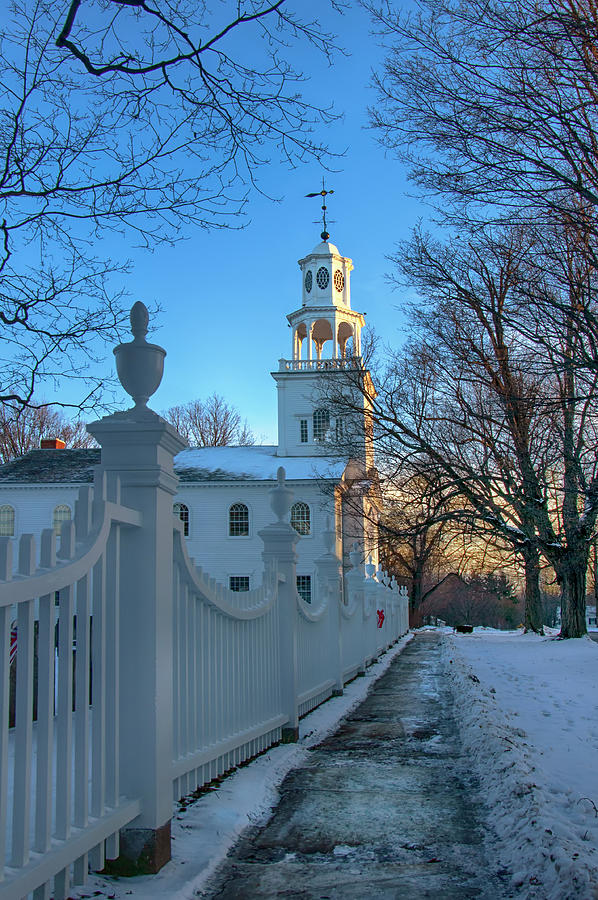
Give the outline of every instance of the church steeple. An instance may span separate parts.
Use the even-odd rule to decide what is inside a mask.
[[[352,259],[341,255],[337,247],[328,241],[322,241],[305,257],[298,262],[301,271],[302,287],[302,307],[286,316],[292,329],[292,360],[310,362],[324,359],[341,360],[360,355],[360,336],[364,321],[363,316],[351,309],[350,275],[353,269]]]
[[[278,388],[278,455],[283,456],[311,456],[320,454],[331,433],[337,436],[342,433],[343,423],[331,415],[324,398],[326,385],[323,376],[332,374],[342,376],[350,370],[361,367],[361,330],[365,323],[363,315],[351,309],[351,275],[353,264],[350,258],[342,256],[337,247],[328,240],[326,231],[326,238],[298,262],[301,274],[301,306],[287,316],[291,329],[291,359],[280,359],[278,372],[272,372]]]

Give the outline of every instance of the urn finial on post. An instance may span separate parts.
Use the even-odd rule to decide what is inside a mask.
[[[277,517],[278,523],[284,522],[290,509],[293,496],[293,491],[286,486],[286,475],[284,467],[280,466],[277,471],[277,486],[269,491],[271,508]]]
[[[134,412],[139,413],[149,413],[147,402],[159,387],[162,379],[166,351],[160,346],[148,343],[145,338],[148,329],[149,315],[147,307],[138,300],[131,309],[130,316],[131,330],[133,341],[121,344],[114,349],[118,377],[122,386],[135,402]]]

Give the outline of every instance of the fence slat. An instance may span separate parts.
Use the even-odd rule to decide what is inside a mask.
[[[76,599],[76,625],[75,722],[75,756],[74,779],[75,804],[74,809],[74,824],[83,829],[88,824],[89,806],[89,732],[90,650],[90,588],[89,579],[86,575],[77,582]],[[84,854],[76,860],[74,868],[74,884],[82,884],[87,880],[88,854]]]
[[[17,616],[17,658],[16,713],[15,740],[14,788],[14,798],[19,798],[19,802],[13,804],[13,825],[11,865],[19,867],[28,863],[30,846],[29,841],[31,794],[31,780],[30,776],[32,752],[34,627],[34,600],[29,600],[19,604]]]
[[[11,611],[9,607],[0,608],[0,750],[0,881],[3,881],[6,850],[5,839],[7,819],[8,766],[9,708],[10,658],[10,641]]]
[[[94,817],[99,818],[105,813],[105,802],[106,754],[105,750],[106,732],[106,607],[105,584],[105,557],[103,553],[93,569],[92,586],[92,725],[92,773],[91,812]],[[90,856],[91,865],[96,871],[104,867],[104,846],[103,842],[92,849]]]
[[[56,722],[57,740],[56,781],[56,837],[64,841],[69,837],[71,830],[72,764],[72,712],[73,690],[73,587],[69,586],[60,591],[59,605],[58,678],[58,697]]]
[[[42,596],[39,601],[37,737],[35,838],[35,849],[39,852],[46,852],[51,845],[54,718],[55,650],[55,602],[53,593]],[[53,568],[56,561],[56,536],[52,528],[43,530],[41,537],[40,565],[44,568]]]
[[[120,569],[120,526],[113,526],[107,543],[106,558],[106,735],[106,805],[115,809],[119,803],[119,682],[120,670],[119,666],[120,652],[119,629],[120,607],[119,573]],[[115,859],[119,852],[118,832],[106,840],[105,852],[108,859]]]

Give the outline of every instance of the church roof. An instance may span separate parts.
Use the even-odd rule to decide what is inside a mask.
[[[276,455],[277,447],[260,445],[245,447],[219,447],[191,448],[183,451],[175,457],[174,465],[182,483],[211,481],[250,480],[275,481],[278,467],[284,466],[288,480],[341,479],[347,460],[325,456],[306,457],[280,457]],[[55,484],[84,484],[93,482],[93,468],[100,463],[100,449],[75,449],[47,450],[32,450],[25,455],[0,466],[0,484]]]
[[[100,463],[100,448],[94,449],[62,449],[58,450],[44,449],[33,450],[23,456],[0,465],[0,483],[34,483],[38,484],[69,483],[84,484],[93,482],[93,468]]]
[[[183,451],[175,457],[175,468],[182,482],[210,480],[276,480],[278,467],[284,466],[287,480],[336,479],[341,478],[347,463],[346,459],[320,456],[306,457],[285,457],[277,456],[277,446],[265,445],[237,446],[191,448]]]
[[[320,255],[321,254],[333,254],[340,255],[339,251],[337,246],[332,243],[328,241],[323,241],[315,246],[311,253]]]

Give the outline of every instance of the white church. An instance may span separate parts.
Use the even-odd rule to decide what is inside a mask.
[[[278,392],[278,442],[276,446],[186,448],[174,458],[179,485],[173,511],[182,520],[189,556],[216,580],[232,590],[244,591],[259,586],[262,580],[262,545],[258,532],[273,521],[268,492],[274,485],[278,468],[282,465],[294,497],[290,522],[302,538],[298,543],[297,588],[303,599],[311,603],[315,589],[315,560],[325,552],[323,536],[329,520],[336,532],[336,548],[345,568],[350,566],[349,554],[356,541],[365,559],[377,564],[377,524],[380,509],[371,435],[366,425],[367,405],[364,399],[359,453],[342,453],[342,422],[326,404],[326,386],[334,378],[347,379],[359,369],[362,378],[370,379],[361,360],[361,332],[365,317],[351,308],[352,259],[342,256],[325,231],[321,242],[299,262],[301,277],[301,304],[286,317],[291,327],[292,342],[290,359],[281,359],[272,375]],[[58,535],[63,521],[72,517],[79,487],[93,481],[93,467],[100,462],[100,449],[65,449],[59,441],[44,441],[41,448],[0,466],[0,535],[17,538],[24,533],[33,533],[38,538],[42,530],[53,525]]]

